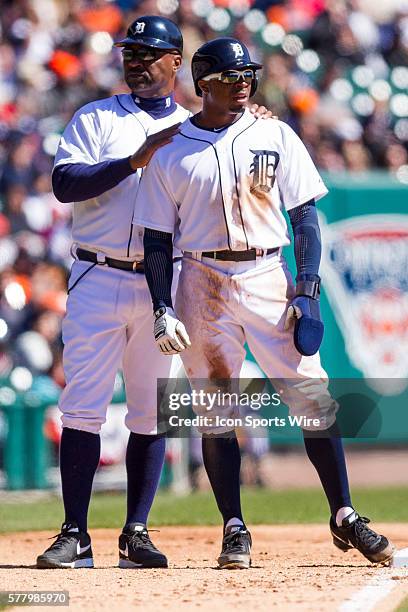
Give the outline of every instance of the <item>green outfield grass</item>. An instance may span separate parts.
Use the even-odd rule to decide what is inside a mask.
[[[278,491],[263,489],[243,489],[243,505],[246,519],[249,524],[325,523],[328,519],[327,503],[321,491],[313,489]],[[150,526],[171,525],[211,525],[221,523],[211,492],[203,492],[182,496],[161,492],[156,497],[150,517]],[[36,530],[48,529],[57,531],[63,519],[61,500],[54,495],[40,501],[30,502],[5,502],[4,498],[0,505],[0,532]],[[391,488],[355,489],[353,495],[354,504],[360,513],[373,518],[377,522],[408,522],[408,507],[406,503],[408,488]],[[116,493],[93,494],[90,510],[90,528],[107,527],[119,528],[123,525],[125,508],[125,495]]]
[[[405,598],[401,603],[396,609],[395,612],[408,612],[408,598]]]

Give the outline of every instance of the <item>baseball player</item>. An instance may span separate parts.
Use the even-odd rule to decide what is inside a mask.
[[[115,376],[121,366],[125,380],[128,411],[125,422],[130,431],[126,457],[127,479],[127,517],[119,542],[119,567],[167,567],[167,559],[151,542],[146,526],[148,514],[158,485],[164,458],[165,442],[163,436],[157,435],[156,394],[157,378],[170,376],[174,364],[164,356],[158,355],[150,330],[150,298],[144,274],[142,229],[132,225],[136,195],[142,170],[155,150],[170,140],[191,113],[174,102],[175,78],[180,67],[183,42],[180,30],[170,19],[157,16],[143,16],[131,24],[124,39],[115,44],[122,49],[124,74],[130,92],[91,103],[78,110],[64,131],[57,151],[52,178],[55,195],[63,202],[73,202],[73,254],[75,258],[69,282],[67,310],[63,325],[65,388],[60,401],[63,427],[60,455],[60,463],[65,520],[55,542],[37,560],[37,567],[93,567],[93,560],[90,537],[87,532],[87,515],[93,479],[99,461],[100,447],[99,432],[112,396]],[[173,291],[177,281],[180,264],[176,253],[172,261]]]
[[[146,275],[153,301],[155,338],[161,352],[167,355],[180,353],[192,387],[205,380],[204,390],[224,389],[229,391],[238,377],[245,355],[245,341],[268,377],[274,381],[291,413],[302,418],[306,450],[319,475],[331,509],[330,527],[334,544],[342,550],[356,547],[370,562],[386,562],[394,550],[387,538],[367,528],[368,519],[358,515],[351,502],[342,442],[334,433],[337,405],[327,392],[327,376],[320,363],[318,351],[324,333],[319,308],[319,268],[321,248],[315,201],[324,196],[327,190],[303,144],[287,124],[277,121],[259,122],[244,109],[257,87],[257,72],[262,66],[252,61],[244,44],[234,38],[219,38],[204,44],[192,57],[192,71],[196,92],[203,99],[201,112],[183,123],[173,141],[156,152],[145,170],[136,199],[135,223],[145,226],[144,246]],[[201,427],[204,464],[224,523],[222,550],[217,562],[221,568],[249,568],[251,537],[241,512],[239,479],[240,454],[233,423],[236,407],[219,402]],[[297,274],[295,288],[280,249],[290,242],[282,209],[288,210],[294,233]],[[171,292],[173,240],[175,247],[183,252],[183,261],[174,311]],[[207,405],[193,407],[198,415],[209,415]]]

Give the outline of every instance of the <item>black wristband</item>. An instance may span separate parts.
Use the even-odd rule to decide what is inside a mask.
[[[167,311],[167,310],[166,306],[160,306],[159,308],[154,311],[154,315],[156,319],[160,317],[166,313]]]
[[[318,280],[298,280],[296,287],[296,296],[304,296],[309,297],[315,299],[319,299],[320,291],[320,279]]]

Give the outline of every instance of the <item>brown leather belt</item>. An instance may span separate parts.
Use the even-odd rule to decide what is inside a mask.
[[[123,261],[108,257],[105,257],[103,261],[98,260],[97,253],[80,248],[76,248],[76,255],[79,260],[86,261],[102,265],[106,265],[109,267],[131,272],[136,273],[144,274],[145,269],[143,260],[139,261]],[[180,261],[181,257],[173,258],[173,262]]]
[[[257,257],[261,257],[275,253],[279,252],[279,246],[274,248],[266,249],[257,249],[253,248],[245,251],[235,251],[227,250],[206,252],[202,252],[201,255],[203,257],[207,257],[218,260],[227,261],[247,261],[256,260]]]

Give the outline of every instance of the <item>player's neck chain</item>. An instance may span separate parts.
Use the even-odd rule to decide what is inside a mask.
[[[155,119],[163,117],[169,115],[175,111],[177,106],[174,97],[174,92],[166,96],[157,98],[142,98],[132,94],[132,97],[134,101],[139,107],[142,110],[147,113]]]

